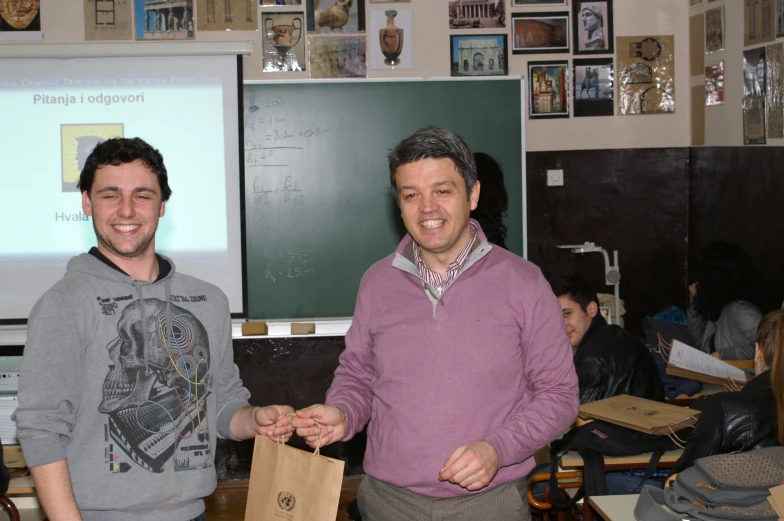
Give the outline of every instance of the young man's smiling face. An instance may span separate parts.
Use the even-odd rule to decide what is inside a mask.
[[[112,261],[125,262],[154,255],[154,239],[160,217],[164,215],[165,207],[158,178],[153,171],[140,160],[118,165],[102,165],[96,171],[90,193],[82,192],[82,201],[84,214],[92,217],[94,229],[98,240],[98,249]]]

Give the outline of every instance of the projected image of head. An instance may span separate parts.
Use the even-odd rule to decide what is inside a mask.
[[[101,124],[60,124],[62,164],[62,192],[78,192],[77,183],[85,162],[96,146],[107,139],[124,136],[124,125],[120,123],[105,123]]]

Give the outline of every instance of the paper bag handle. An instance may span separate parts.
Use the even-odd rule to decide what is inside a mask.
[[[314,451],[313,455],[315,456],[320,455],[320,448],[322,440],[321,430],[323,426],[317,422],[314,422],[319,429],[319,433],[317,442],[317,446]],[[276,440],[279,445],[284,445],[284,440],[283,436],[278,436]],[[296,414],[290,412],[287,416],[296,418]]]

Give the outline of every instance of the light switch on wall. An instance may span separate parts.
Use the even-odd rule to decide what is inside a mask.
[[[547,186],[564,186],[564,180],[563,169],[557,170],[547,170]]]

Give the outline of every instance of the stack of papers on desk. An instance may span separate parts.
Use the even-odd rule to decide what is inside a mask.
[[[14,393],[13,395],[0,395],[0,439],[4,445],[7,444],[18,444],[16,424],[11,418],[18,405],[17,397]]]
[[[744,371],[710,355],[687,345],[674,339],[666,371],[670,375],[693,379],[704,383],[718,385],[727,385],[730,379],[739,387],[743,387],[747,382],[747,377]]]

